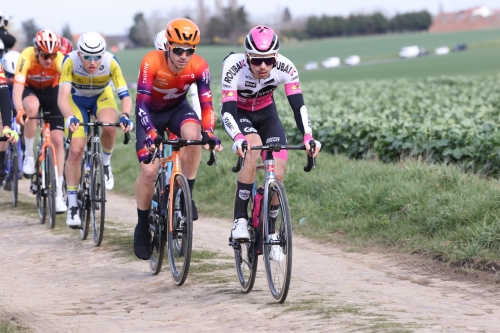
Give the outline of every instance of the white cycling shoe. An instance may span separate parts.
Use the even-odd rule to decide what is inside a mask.
[[[285,257],[282,247],[279,245],[271,245],[270,248],[270,260],[280,262],[278,261],[283,261]],[[277,234],[274,234],[270,235],[270,240],[272,241],[276,241],[278,240],[278,236]]]
[[[57,213],[59,214],[67,211],[67,206],[65,202],[65,201],[62,196],[57,196],[55,199],[56,214]]]
[[[79,211],[78,207],[74,206],[75,207],[69,207],[67,217],[66,224],[71,227],[78,227],[81,225],[81,221],[79,215]]]
[[[233,239],[236,240],[249,240],[250,236],[247,228],[248,224],[247,220],[243,218],[237,218],[239,219],[235,219],[232,230],[231,234]]]
[[[30,176],[34,174],[35,174],[35,164],[34,157],[29,156],[24,158],[23,167],[23,172],[26,176]]]
[[[114,186],[114,179],[112,171],[112,167],[109,165],[104,165],[105,183],[106,190],[112,190]]]

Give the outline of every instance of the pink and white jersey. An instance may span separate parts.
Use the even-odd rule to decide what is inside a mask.
[[[222,82],[222,103],[230,101],[236,101],[239,108],[250,111],[257,111],[271,104],[274,90],[283,82],[286,95],[302,94],[299,82],[299,76],[295,66],[289,59],[282,55],[278,54],[277,62],[266,79],[255,79],[250,71],[250,67],[246,61],[245,54],[233,54],[227,57],[223,63]]]

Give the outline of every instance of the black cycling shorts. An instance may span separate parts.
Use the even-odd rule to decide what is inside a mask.
[[[64,116],[63,118],[57,102],[58,96],[58,86],[54,87],[43,89],[36,89],[29,87],[25,87],[23,92],[22,99],[26,98],[28,96],[36,96],[45,115],[62,116],[55,118],[50,118],[50,130],[60,130],[64,131]]]

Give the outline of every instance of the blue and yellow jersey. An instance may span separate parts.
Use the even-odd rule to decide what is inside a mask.
[[[64,59],[59,84],[72,84],[72,94],[76,96],[91,97],[101,94],[109,84],[111,80],[116,88],[119,98],[121,99],[129,95],[126,82],[123,76],[122,71],[115,56],[109,52],[105,52],[100,65],[96,73],[92,74],[87,73],[83,66],[82,62],[76,50],[69,53]]]

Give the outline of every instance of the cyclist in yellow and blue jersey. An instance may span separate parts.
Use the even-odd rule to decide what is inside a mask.
[[[127,124],[121,128],[127,133],[132,127],[130,113],[132,109],[132,100],[129,94],[125,80],[117,60],[112,54],[106,51],[106,44],[103,37],[95,32],[87,32],[81,35],[77,43],[77,50],[70,52],[64,59],[59,88],[58,103],[62,113],[66,119],[66,129],[73,132],[72,140],[70,144],[65,170],[68,198],[68,213],[66,222],[68,226],[80,226],[76,193],[81,174],[80,165],[85,145],[85,130],[78,123],[89,121],[89,113],[93,114],[98,120],[105,122],[117,122],[118,117],[117,106],[110,83],[112,80],[121,101],[121,113],[120,122]],[[110,161],[117,133],[115,127],[103,127],[101,136],[102,154],[105,176],[106,190],[112,190],[114,182]]]

